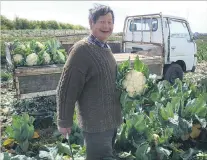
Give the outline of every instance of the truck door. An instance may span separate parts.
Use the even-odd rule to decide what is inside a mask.
[[[186,70],[192,70],[192,68],[194,64],[194,54],[196,53],[195,42],[192,40],[187,23],[184,21],[176,19],[170,19],[169,23],[170,31],[170,61],[173,62],[180,60],[184,61],[186,65]]]

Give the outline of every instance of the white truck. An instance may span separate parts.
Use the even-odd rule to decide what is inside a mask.
[[[114,56],[118,64],[125,61],[130,57],[131,62],[133,63],[133,59],[138,55],[143,62],[148,65],[150,73],[155,74],[161,79],[165,79],[172,83],[177,78],[183,79],[183,72],[193,71],[195,70],[197,58],[196,57],[197,48],[192,35],[188,22],[183,18],[163,15],[159,13],[157,14],[152,14],[131,16],[127,16],[125,20],[122,39],[122,43],[118,42],[118,46],[113,42],[109,44],[114,52]],[[11,67],[13,71],[14,85],[16,89],[16,93],[17,98],[22,99],[43,96],[56,95],[56,88],[62,71],[63,65],[57,64],[41,66],[21,67],[14,67],[11,53],[8,46],[6,46],[6,58],[10,67]],[[70,44],[63,44],[67,51],[72,45]]]
[[[155,58],[154,62],[158,64],[159,67],[153,66],[151,68],[151,73],[156,73],[159,77],[169,81],[169,82],[173,83],[176,78],[183,79],[183,72],[194,72],[196,67],[197,59],[196,55],[197,53],[197,47],[191,30],[188,21],[184,18],[166,15],[162,15],[162,12],[157,14],[150,14],[142,15],[126,16],[125,20],[122,39],[122,51],[125,53],[137,54],[141,56]],[[157,62],[157,59],[160,59],[161,63]]]

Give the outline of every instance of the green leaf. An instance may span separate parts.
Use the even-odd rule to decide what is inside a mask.
[[[124,115],[124,117],[128,115],[132,110],[135,110],[135,107],[133,103],[133,99],[129,97],[127,92],[123,91],[120,97],[120,102],[122,106],[122,111]]]
[[[174,117],[173,107],[172,103],[167,103],[166,111],[169,118],[170,116],[170,118]]]
[[[192,156],[196,154],[197,152],[198,154],[198,151],[194,149],[190,148],[189,149],[189,150],[185,152],[180,154],[180,156],[182,159],[183,160],[190,160],[188,159],[192,158]]]
[[[13,129],[14,133],[14,139],[18,141],[19,142],[22,140],[21,137],[22,128],[16,129],[15,128]]]
[[[144,64],[140,59],[139,61],[139,56],[137,56],[134,61],[134,67],[133,67],[136,71],[141,72],[146,76],[144,77],[149,77],[149,71],[148,66]]]
[[[28,139],[28,124],[25,124],[22,128],[21,136],[21,140],[19,141],[26,141],[24,140]]]
[[[119,72],[123,72],[130,68],[130,59],[126,60],[128,61],[125,61],[118,65],[118,70]]]
[[[57,145],[59,155],[60,154],[66,154],[71,156],[70,148],[69,145],[62,143],[58,142]]]
[[[118,154],[118,157],[122,159],[132,160],[137,158],[130,153],[132,152],[126,153],[128,152],[122,152]]]
[[[122,106],[125,106],[127,98],[128,98],[128,96],[127,92],[123,91],[121,94],[120,99],[120,103],[121,101]]]
[[[143,67],[143,63],[140,61],[138,56],[137,56],[134,61],[134,69],[137,71],[142,71]]]
[[[175,114],[174,117],[169,119],[169,127],[172,128],[173,128],[173,135],[178,138],[181,138],[179,137],[184,136],[191,133],[192,129],[192,123],[187,121],[187,120],[184,119]]]
[[[137,115],[135,118],[135,123],[134,121],[135,125],[134,126],[137,131],[140,132],[144,131],[147,127],[146,124],[145,120],[145,116],[143,115]]]
[[[174,113],[178,113],[178,112],[180,105],[181,97],[173,97],[171,101],[171,104],[173,108],[174,112]]]
[[[162,107],[161,106],[160,111],[161,117],[164,118],[162,119],[166,121],[170,118],[173,118],[174,117],[173,108],[171,103],[167,103],[167,107],[166,108]]]
[[[41,159],[49,159],[47,160],[55,159],[56,155],[57,157],[58,148],[51,148],[53,149],[49,149],[49,152],[40,150],[39,153],[38,157]]]
[[[118,136],[118,141],[123,142],[125,142],[127,138],[126,137],[126,133],[127,125],[125,124],[123,124],[120,132],[122,133]]]
[[[0,153],[0,157],[2,158],[3,156],[3,160],[11,160],[11,154],[7,152],[2,152],[4,153]]]
[[[146,143],[142,143],[137,149],[135,154],[136,156],[136,160],[150,160],[147,155],[147,151],[149,147],[150,147],[148,143],[144,142]]]
[[[19,143],[20,147],[24,153],[28,151],[29,145],[28,139],[27,139],[24,141]]]
[[[9,138],[14,138],[14,134],[13,130],[11,126],[7,126],[5,132]]]
[[[32,138],[34,134],[34,126],[32,125],[28,125],[27,131],[28,133],[28,137],[27,137],[29,140],[32,139]]]
[[[159,156],[160,160],[164,160],[168,159],[172,151],[170,151],[162,147],[156,147],[156,151]]]
[[[151,92],[150,99],[154,102],[159,101],[160,97],[160,94],[157,92],[153,92],[152,94]]]
[[[173,128],[166,127],[168,128],[165,128],[163,132],[162,133],[162,134],[158,140],[159,140],[159,144],[161,144],[166,143],[173,134]]]
[[[190,100],[190,98],[187,102],[186,106],[184,110],[184,115],[186,118],[194,116],[195,114],[199,116],[197,117],[204,118],[205,118],[207,114],[207,106],[205,100],[203,96],[198,96],[200,97]]]

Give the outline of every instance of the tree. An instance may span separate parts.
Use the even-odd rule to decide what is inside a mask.
[[[4,30],[2,29],[6,30],[10,30],[14,29],[14,25],[13,21],[12,21],[8,19],[4,16],[1,15],[0,18],[1,16],[1,29]]]
[[[64,29],[81,30],[85,30],[86,28],[80,25],[75,25],[67,23],[60,23],[56,21],[52,20],[46,21],[39,21],[29,20],[17,17],[16,16],[14,21],[8,19],[4,16],[1,15],[1,29],[8,30],[17,29],[15,30],[30,29]]]

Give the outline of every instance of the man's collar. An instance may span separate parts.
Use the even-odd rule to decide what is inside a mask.
[[[101,41],[92,34],[90,34],[89,39],[89,41],[101,47],[106,48],[110,48],[106,42],[105,43],[102,41]]]
[[[91,37],[92,38],[100,43],[100,44],[105,45],[107,43],[105,42],[104,42],[95,37],[93,34],[90,35]]]

